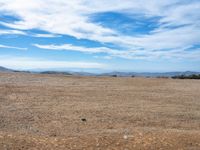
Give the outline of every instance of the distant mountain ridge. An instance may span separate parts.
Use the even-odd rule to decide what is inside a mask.
[[[15,70],[10,69],[0,66],[0,72],[13,72]]]
[[[57,74],[70,75],[86,76],[96,76],[96,74],[85,72],[78,72],[64,71],[41,71],[43,72],[39,72],[37,73],[44,74]]]
[[[135,72],[116,72],[104,73],[100,75],[102,76],[112,76],[127,77],[135,76],[138,77],[136,76],[145,77],[169,77],[183,75],[187,75],[185,76],[196,74],[200,74],[200,72],[184,71],[186,72],[166,72],[162,73],[156,72],[155,73],[149,72],[143,72],[139,73]]]
[[[140,77],[170,77],[183,75],[187,76],[194,75],[199,75],[200,73],[200,72],[184,71],[186,72],[165,72],[161,73],[157,72],[154,73],[150,72],[111,72],[98,74],[86,72],[81,72],[63,71],[37,71],[39,72],[32,71],[34,72],[28,71],[19,71],[10,69],[0,66],[0,72],[22,72],[31,73],[48,74],[57,74],[70,75],[87,76],[110,76],[127,77],[133,77],[131,76]]]

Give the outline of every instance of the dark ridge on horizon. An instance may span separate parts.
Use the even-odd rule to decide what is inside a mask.
[[[9,69],[5,67],[0,66],[0,72],[13,72],[15,70]]]
[[[15,70],[0,66],[0,72],[21,72],[30,73],[47,74],[54,74],[71,75],[88,76],[100,76],[123,77],[171,77],[185,75],[183,76],[200,75],[200,72],[190,71],[186,71],[180,72],[182,71],[170,72],[117,72],[99,73],[80,72],[66,71],[33,71],[25,71]]]

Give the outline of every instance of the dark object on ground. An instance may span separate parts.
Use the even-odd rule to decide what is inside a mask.
[[[88,119],[82,118],[81,121],[86,122],[87,120]]]
[[[117,77],[117,75],[112,75],[112,77]]]
[[[186,75],[174,76],[171,78],[176,79],[200,79],[200,74],[197,75],[195,74],[191,75],[187,75],[189,76]]]

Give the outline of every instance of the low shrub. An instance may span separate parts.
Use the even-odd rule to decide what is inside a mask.
[[[184,75],[174,76],[171,78],[176,79],[200,79],[200,74],[194,74],[192,75]]]

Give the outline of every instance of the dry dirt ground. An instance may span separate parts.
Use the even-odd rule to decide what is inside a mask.
[[[154,150],[161,149],[176,150],[180,149],[191,150],[200,150],[200,80],[194,80],[157,79],[147,78],[123,78],[101,77],[76,77],[60,75],[44,75],[13,73],[0,73],[0,150],[66,150],[70,149],[79,150],[140,150]]]

